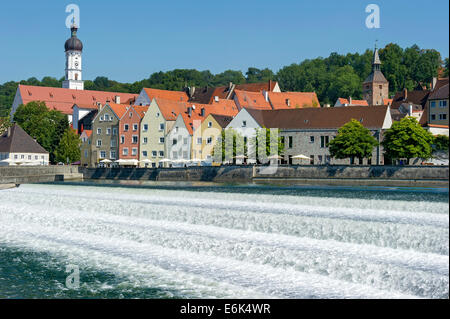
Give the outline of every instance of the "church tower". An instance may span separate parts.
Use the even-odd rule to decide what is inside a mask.
[[[62,85],[64,89],[65,88],[77,90],[84,90],[84,83],[82,80],[82,55],[83,45],[81,41],[77,38],[77,27],[74,23],[71,28],[71,37],[65,43],[66,62],[65,73],[65,80]]]
[[[363,85],[363,98],[367,101],[370,106],[375,105],[384,105],[384,99],[389,99],[389,83],[386,79],[381,71],[381,62],[379,56],[378,50],[375,46],[375,48],[372,65],[372,72],[364,82]]]

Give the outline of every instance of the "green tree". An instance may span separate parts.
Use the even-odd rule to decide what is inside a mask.
[[[391,128],[384,133],[384,138],[382,144],[387,158],[392,160],[407,159],[407,163],[409,164],[409,160],[413,158],[420,158],[427,159],[431,157],[432,151],[432,144],[434,139],[432,134],[426,130],[422,128],[415,118],[409,117],[405,117],[400,121],[393,124]]]
[[[332,157],[339,159],[351,158],[351,163],[353,163],[355,158],[359,159],[361,164],[363,158],[371,158],[374,147],[378,146],[379,144],[368,129],[363,126],[359,121],[353,119],[340,128],[336,137],[328,143],[329,150]]]
[[[434,137],[433,144],[433,149],[437,151],[448,151],[449,149],[449,137],[445,135],[438,135]]]
[[[362,88],[360,79],[351,66],[347,65],[339,68],[334,71],[331,75],[331,83],[328,89],[328,98],[332,101],[336,101],[340,97],[360,97],[362,92]]]
[[[45,149],[49,152],[50,161],[55,164],[55,152],[60,142],[60,139],[63,134],[69,127],[67,116],[58,111],[52,110],[48,110],[44,102],[35,101],[24,105],[20,105],[17,109],[14,115],[14,121],[19,125]]]
[[[76,132],[69,128],[65,130],[59,142],[59,144],[55,152],[55,158],[57,162],[61,162],[69,164],[80,160],[80,138]]]
[[[267,68],[261,70],[261,69],[250,67],[246,73],[246,81],[247,83],[251,83],[266,82],[273,79],[274,75],[273,71]]]
[[[243,155],[247,156],[247,143],[245,143],[245,139],[240,133],[233,129],[230,128],[226,130],[222,130],[221,136],[214,146],[212,154],[213,158],[215,162],[220,163],[226,160],[230,159],[234,161],[234,158],[238,155]]]
[[[280,134],[280,129],[273,130],[266,128],[262,128],[260,129],[256,129],[255,136],[249,141],[251,152],[248,157],[256,158],[259,163],[266,163],[268,159],[267,158],[268,156],[277,155],[282,155],[284,152],[284,142]],[[272,145],[277,147],[277,153],[273,155]],[[264,155],[260,157],[260,153],[259,149],[261,146]]]

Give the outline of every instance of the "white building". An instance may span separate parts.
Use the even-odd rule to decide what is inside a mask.
[[[82,79],[82,55],[83,45],[81,41],[77,37],[77,31],[78,29],[76,25],[72,25],[71,32],[71,37],[65,43],[66,60],[65,75],[65,80],[62,85],[64,89],[65,88],[76,90],[84,90],[84,83]]]
[[[36,166],[49,165],[49,153],[31,137],[18,125],[15,124],[4,132],[0,138],[0,166],[6,166],[25,165]]]

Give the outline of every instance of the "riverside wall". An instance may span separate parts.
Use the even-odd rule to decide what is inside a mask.
[[[24,184],[46,182],[50,182],[67,180],[82,179],[83,175],[78,166],[4,166],[0,168],[0,184]]]
[[[267,167],[239,166],[204,167],[172,168],[168,169],[152,168],[79,168],[85,179],[131,180],[146,181],[177,181],[200,182],[237,183],[274,183],[283,184],[296,183],[300,184],[339,185],[398,186],[448,187],[449,171],[449,166],[341,166],[337,165],[325,166],[279,166],[273,171],[267,171]]]

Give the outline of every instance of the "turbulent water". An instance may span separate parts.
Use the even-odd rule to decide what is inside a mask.
[[[449,223],[448,190],[406,189],[311,188],[303,187],[228,186],[206,187],[184,186],[164,186],[132,187],[119,185],[65,184],[23,185],[16,189],[0,191],[0,298],[7,298],[449,298]],[[76,265],[80,272],[80,288],[66,287],[66,265]]]

